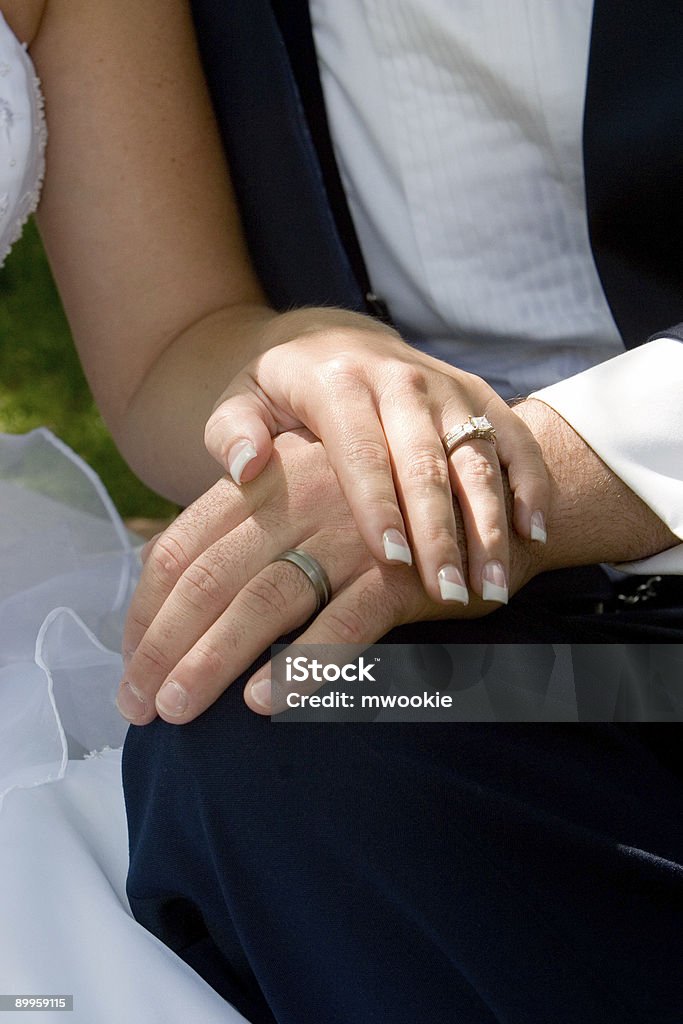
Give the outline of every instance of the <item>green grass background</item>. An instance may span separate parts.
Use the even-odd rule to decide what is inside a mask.
[[[119,454],[96,408],[81,369],[35,225],[31,221],[0,272],[0,432],[21,433],[45,425],[79,453],[100,475],[122,516],[133,517],[165,518],[177,511],[177,507],[150,491],[131,472]]]

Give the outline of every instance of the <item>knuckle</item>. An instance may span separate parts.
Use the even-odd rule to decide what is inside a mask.
[[[168,532],[159,538],[150,553],[147,564],[151,573],[165,589],[172,589],[176,582],[191,565],[191,561],[181,544],[173,534]]]
[[[247,582],[243,588],[241,595],[241,601],[246,611],[258,620],[265,618],[284,618],[288,609],[291,605],[291,595],[286,593],[281,583],[266,575],[259,574]]]
[[[362,378],[362,367],[355,353],[342,351],[325,360],[320,368],[319,375],[321,382],[328,390],[337,391],[342,389],[347,390],[351,388],[356,391],[365,387]]]
[[[227,678],[228,668],[226,656],[216,647],[209,643],[199,641],[183,661],[183,672],[189,676],[198,680]]]
[[[517,446],[516,460],[524,463],[526,472],[529,473],[536,473],[540,476],[545,476],[547,471],[540,446],[536,439],[532,435],[521,441]]]
[[[523,450],[530,459],[537,460],[543,464],[542,450],[538,441],[533,434],[529,434],[522,441]]]
[[[484,546],[489,552],[494,551],[502,551],[507,549],[508,539],[508,531],[496,523],[485,523],[480,526],[480,534],[481,540]]]
[[[328,607],[325,616],[327,626],[334,637],[343,643],[358,644],[363,642],[366,625],[365,617],[358,610],[343,604],[333,604]]]
[[[419,533],[419,541],[431,549],[440,550],[446,548],[450,549],[455,545],[454,530],[449,529],[448,524],[436,522],[432,520],[427,520],[421,527]]]
[[[509,473],[510,486],[516,499],[525,499],[538,505],[545,506],[547,503],[550,491],[550,486],[545,477],[531,476],[528,474],[521,478],[517,474]]]
[[[180,581],[180,593],[185,601],[194,609],[202,612],[211,611],[223,603],[223,584],[212,568],[200,562],[194,562],[185,572]]]
[[[138,648],[135,653],[136,666],[139,670],[140,678],[144,675],[166,675],[169,667],[169,660],[166,651],[152,638],[146,636]]]
[[[460,475],[467,475],[473,481],[481,486],[488,487],[497,482],[500,476],[499,465],[496,458],[491,458],[490,454],[471,444],[467,443],[460,446],[453,455],[457,455],[458,470]]]
[[[434,449],[423,449],[415,453],[408,459],[406,471],[407,477],[410,482],[423,486],[428,489],[435,488],[443,489],[447,487],[450,491],[448,468],[443,453]]]
[[[550,490],[550,480],[548,470],[540,453],[537,461],[535,458],[527,459],[517,457],[511,460],[507,469],[510,485],[516,494],[525,494],[530,496],[547,496]]]
[[[344,454],[347,465],[352,469],[362,470],[364,476],[381,471],[389,472],[386,449],[381,441],[370,438],[359,438],[351,438],[346,445]]]
[[[390,369],[387,378],[387,383],[390,387],[394,397],[399,399],[417,395],[426,395],[428,387],[424,368],[414,363],[395,363]]]
[[[128,647],[132,646],[135,638],[140,638],[144,636],[151,625],[152,618],[143,617],[132,605],[129,610],[125,625],[124,636],[124,644]]]

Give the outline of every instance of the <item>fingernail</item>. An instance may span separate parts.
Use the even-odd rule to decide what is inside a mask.
[[[442,599],[446,601],[457,601],[464,605],[468,605],[469,597],[462,572],[456,566],[450,565],[445,565],[439,570],[438,575],[439,587]]]
[[[116,703],[119,710],[123,717],[129,721],[136,721],[145,715],[147,711],[147,703],[141,692],[139,691],[129,683],[126,682],[121,685],[116,699]]]
[[[165,683],[159,691],[157,695],[156,702],[157,708],[165,714],[172,716],[180,716],[186,711],[188,702],[187,693],[181,686],[174,681],[170,680]]]
[[[250,696],[254,703],[265,710],[271,711],[272,692],[271,679],[262,679],[252,684],[250,691]]]
[[[501,563],[497,561],[491,561],[485,565],[482,574],[482,598],[486,601],[495,601],[506,605],[508,601],[508,586],[505,571]]]
[[[249,462],[253,460],[257,454],[256,448],[251,441],[244,439],[235,443],[230,450],[228,457],[228,468],[231,477],[236,484],[240,485],[242,473]]]
[[[531,529],[530,535],[532,541],[537,541],[544,544],[547,542],[547,534],[544,514],[539,509],[532,514],[530,519]]]
[[[386,558],[391,561],[396,561],[404,563],[408,565],[412,565],[412,558],[409,546],[401,533],[395,529],[389,529],[384,532],[383,537],[383,544]]]

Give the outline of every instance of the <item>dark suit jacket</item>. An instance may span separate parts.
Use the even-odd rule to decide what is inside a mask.
[[[275,309],[324,303],[381,313],[373,298],[339,178],[328,131],[306,0],[192,0],[199,42],[255,267]],[[584,155],[590,237],[603,287],[627,348],[681,320],[683,298],[683,9],[679,0],[595,0],[584,120]]]

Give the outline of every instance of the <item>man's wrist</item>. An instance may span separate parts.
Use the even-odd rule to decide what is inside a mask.
[[[540,400],[530,398],[513,409],[532,431],[541,448],[551,481],[551,503],[548,516],[548,543],[541,547],[538,571],[602,562],[624,562],[650,556],[677,543],[677,539],[651,509],[612,472],[586,443],[560,415]]]

